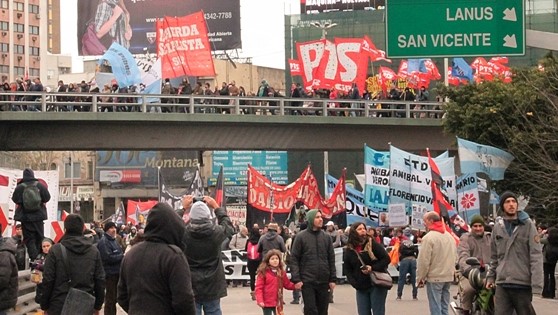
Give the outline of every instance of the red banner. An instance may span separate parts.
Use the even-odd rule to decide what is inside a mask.
[[[198,12],[184,17],[175,18],[167,16],[156,22],[157,36],[157,53],[162,62],[162,74],[164,78],[173,78],[185,75],[190,76],[214,76],[215,72],[208,37],[208,33],[203,11]]]
[[[157,199],[144,202],[128,200],[127,207],[126,212],[127,210],[127,218],[128,222],[130,222],[134,225],[141,224],[139,223],[145,224],[146,220],[148,214],[150,209],[158,203]]]
[[[288,59],[288,61],[290,69],[291,76],[295,76],[302,75],[301,67],[299,61],[294,59]]]

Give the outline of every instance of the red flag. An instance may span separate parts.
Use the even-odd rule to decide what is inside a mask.
[[[382,82],[385,80],[395,80],[397,79],[397,75],[391,68],[380,66],[379,69],[379,75]]]
[[[7,213],[4,213],[4,211],[2,207],[0,205],[0,223],[1,227],[0,232],[0,237],[2,237],[4,231],[7,229],[8,225]]]
[[[221,165],[219,174],[217,180],[216,186],[214,192],[213,190],[212,196],[221,208],[225,208],[226,204],[226,200],[224,186],[224,174],[223,165]]]
[[[508,57],[495,57],[491,58],[489,62],[503,64],[507,64],[509,60],[508,61]]]
[[[299,61],[295,59],[288,59],[288,61],[290,69],[291,76],[298,76],[302,75],[301,67]]]
[[[397,75],[401,78],[406,78],[408,75],[408,70],[407,72],[408,67],[408,63],[407,60],[401,60]]]
[[[380,60],[384,60],[391,63],[391,59],[386,58],[386,54],[385,51],[379,50],[372,41],[366,34],[363,39],[363,43],[361,49],[362,52],[367,54],[372,62]]]
[[[425,67],[430,77],[428,80],[429,81],[431,80],[429,79],[436,80],[440,80],[441,78],[441,74],[440,74],[438,69],[434,62],[433,63],[431,59],[425,59],[424,62]]]
[[[162,60],[162,74],[164,78],[173,78],[185,75],[190,76],[215,76],[215,71],[211,53],[211,47],[209,42],[206,22],[204,17],[203,10],[184,17],[175,18],[167,16],[156,22],[157,38],[157,54]]]

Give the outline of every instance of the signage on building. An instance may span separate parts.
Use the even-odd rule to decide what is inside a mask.
[[[248,164],[250,164],[264,175],[269,176],[274,183],[284,185],[288,183],[288,158],[287,151],[214,151],[212,161],[212,178],[209,179],[209,186],[215,185],[217,177],[219,173],[221,164],[223,165],[225,184],[226,186],[237,185],[247,185],[246,173]]]
[[[99,180],[100,182],[121,183],[141,183],[141,170],[100,170]]]
[[[202,1],[194,0],[166,0],[148,1],[142,0],[140,1],[125,1],[125,9],[129,14],[129,23],[131,30],[131,37],[128,42],[118,35],[111,37],[109,33],[100,39],[108,47],[113,39],[128,49],[133,54],[143,54],[147,52],[156,53],[156,35],[155,21],[166,16],[177,17],[185,16],[203,10],[209,31],[208,35],[212,50],[226,50],[242,48],[241,41],[240,14],[240,0],[206,0]],[[79,55],[85,55],[82,48],[82,39],[88,31],[87,26],[90,21],[95,19],[98,9],[106,1],[77,0],[78,11],[77,22],[79,50]]]
[[[502,56],[525,55],[525,35],[524,0],[495,0],[491,1],[469,0],[433,0],[429,1],[403,0],[391,0],[387,2],[386,15],[386,51],[389,58],[448,57],[481,56]]]
[[[374,10],[386,8],[385,7],[386,0],[300,0],[301,12],[303,14],[314,14],[330,12],[346,11],[363,10]]]
[[[94,197],[94,186],[78,186],[77,189],[76,196],[77,200],[85,200],[83,201],[92,200]]]

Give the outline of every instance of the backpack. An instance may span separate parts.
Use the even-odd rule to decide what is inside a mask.
[[[42,201],[41,195],[38,186],[37,187],[38,182],[34,182],[30,184],[26,183],[21,183],[24,188],[23,193],[23,206],[25,210],[30,211],[36,211],[41,209]]]
[[[258,249],[258,244],[253,244],[250,242],[248,242],[247,245],[247,258],[250,260],[259,260],[260,258],[260,253]]]

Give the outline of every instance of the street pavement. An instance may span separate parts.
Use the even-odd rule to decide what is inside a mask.
[[[396,301],[396,285],[389,291],[386,303],[386,314],[391,315],[425,315],[429,314],[428,303],[425,289],[419,289],[418,297],[418,301],[412,300],[411,289],[411,285],[406,285],[403,292],[403,297],[401,301]],[[261,315],[262,311],[250,297],[250,289],[247,287],[240,287],[234,288],[228,287],[228,296],[222,299],[221,304],[224,315]],[[329,315],[356,315],[355,290],[348,284],[337,285],[334,294],[334,303],[329,305]],[[535,296],[532,301],[538,315],[554,315],[558,314],[558,299],[551,300],[547,299],[543,299],[539,296]],[[292,305],[289,303],[292,299],[291,291],[284,291],[286,305],[284,311],[286,315],[302,314],[302,309],[301,305]],[[452,286],[451,293],[454,296],[457,291],[457,286]],[[121,309],[117,314],[126,314]]]

